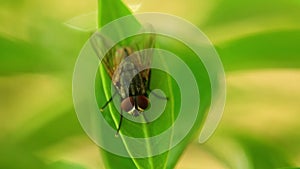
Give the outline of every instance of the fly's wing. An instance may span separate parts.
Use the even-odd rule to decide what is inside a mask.
[[[122,60],[124,56],[120,55],[115,55],[116,51],[116,47],[113,47],[113,42],[109,41],[111,40],[98,33],[98,32],[91,37],[90,41],[93,49],[97,55],[100,59],[103,58],[101,62],[102,62],[106,70],[111,78],[113,77],[115,70],[116,72],[117,67],[120,63]],[[108,53],[107,50],[107,49],[109,49]]]
[[[133,39],[131,43],[133,44],[131,45],[135,52],[136,51],[140,51],[146,49],[148,50],[141,52],[137,52],[138,56],[134,59],[135,64],[139,69],[140,70],[145,69],[139,73],[141,74],[141,75],[146,85],[149,85],[146,87],[149,87],[150,77],[151,70],[150,68],[153,52],[151,49],[153,49],[155,46],[155,37],[154,33],[147,33],[139,35],[138,35],[135,37]],[[151,25],[147,25],[143,27],[143,32],[153,32],[154,29],[153,28]]]
[[[112,79],[113,79],[114,74],[118,67],[122,61],[127,55],[124,50],[125,49],[124,45],[123,47],[118,45],[113,46],[109,38],[104,37],[104,36],[97,32],[92,37],[90,40],[93,48],[96,53],[100,59],[103,57],[102,62],[106,70]],[[150,49],[146,52],[138,53],[138,56],[133,59],[134,64],[140,69],[146,69],[139,73],[141,74],[146,85],[148,85],[150,76],[150,66],[152,58],[152,53]],[[132,51],[138,51],[140,50],[154,48],[155,41],[155,37],[153,33],[138,35],[133,38],[128,46],[134,50]],[[151,25],[143,26],[144,32],[153,32],[153,28]],[[105,50],[111,48],[106,54]],[[131,54],[132,50],[131,52],[128,54]]]

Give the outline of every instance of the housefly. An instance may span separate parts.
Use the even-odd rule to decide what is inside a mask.
[[[119,94],[121,99],[120,106],[120,119],[116,135],[118,135],[122,124],[123,116],[123,112],[126,112],[134,116],[138,116],[142,114],[148,107],[150,103],[148,97],[148,92],[150,92],[150,85],[151,71],[150,66],[152,58],[152,54],[151,49],[154,48],[155,42],[155,38],[154,34],[143,34],[133,38],[129,45],[116,45],[105,54],[102,60],[104,66],[106,71],[111,79],[114,86],[116,90],[109,100],[101,107],[101,111],[110,103],[117,94]],[[109,43],[108,39],[97,33],[91,38],[91,43],[94,50],[98,56],[103,54],[102,48]],[[148,52],[142,54],[138,52],[144,49],[148,49]],[[152,94],[159,98],[166,99],[154,93]]]

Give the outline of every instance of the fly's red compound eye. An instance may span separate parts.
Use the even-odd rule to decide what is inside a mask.
[[[132,97],[128,97],[124,99],[121,104],[121,109],[126,112],[127,112],[131,111],[134,107],[134,99]]]
[[[143,96],[137,96],[137,104],[140,111],[144,111],[148,106],[149,105],[149,101],[147,97]]]

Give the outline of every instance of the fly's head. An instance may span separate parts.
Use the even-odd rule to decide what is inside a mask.
[[[149,101],[147,97],[142,95],[138,96],[131,96],[124,99],[121,103],[121,109],[126,112],[134,116],[138,116],[139,114],[143,112],[147,109],[149,105]]]

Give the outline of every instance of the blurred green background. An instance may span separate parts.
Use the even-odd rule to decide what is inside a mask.
[[[209,38],[215,46],[223,62],[227,78],[227,100],[223,118],[217,131],[207,143],[198,145],[197,140],[192,142],[185,152],[177,165],[177,169],[261,169],[300,166],[300,69],[300,0],[280,0],[270,1],[248,0],[244,1],[232,0],[213,0],[209,1],[197,0],[182,1],[178,0],[140,0],[141,6],[137,12],[164,12],[183,17],[199,27]],[[87,137],[81,128],[73,108],[72,97],[72,75],[75,62],[81,48],[90,35],[90,32],[77,31],[68,27],[62,23],[76,16],[97,10],[97,1],[61,0],[44,1],[32,0],[0,0],[0,107],[0,168],[6,169],[63,168],[82,169],[80,168],[95,169],[104,168],[101,159],[97,146]]]

